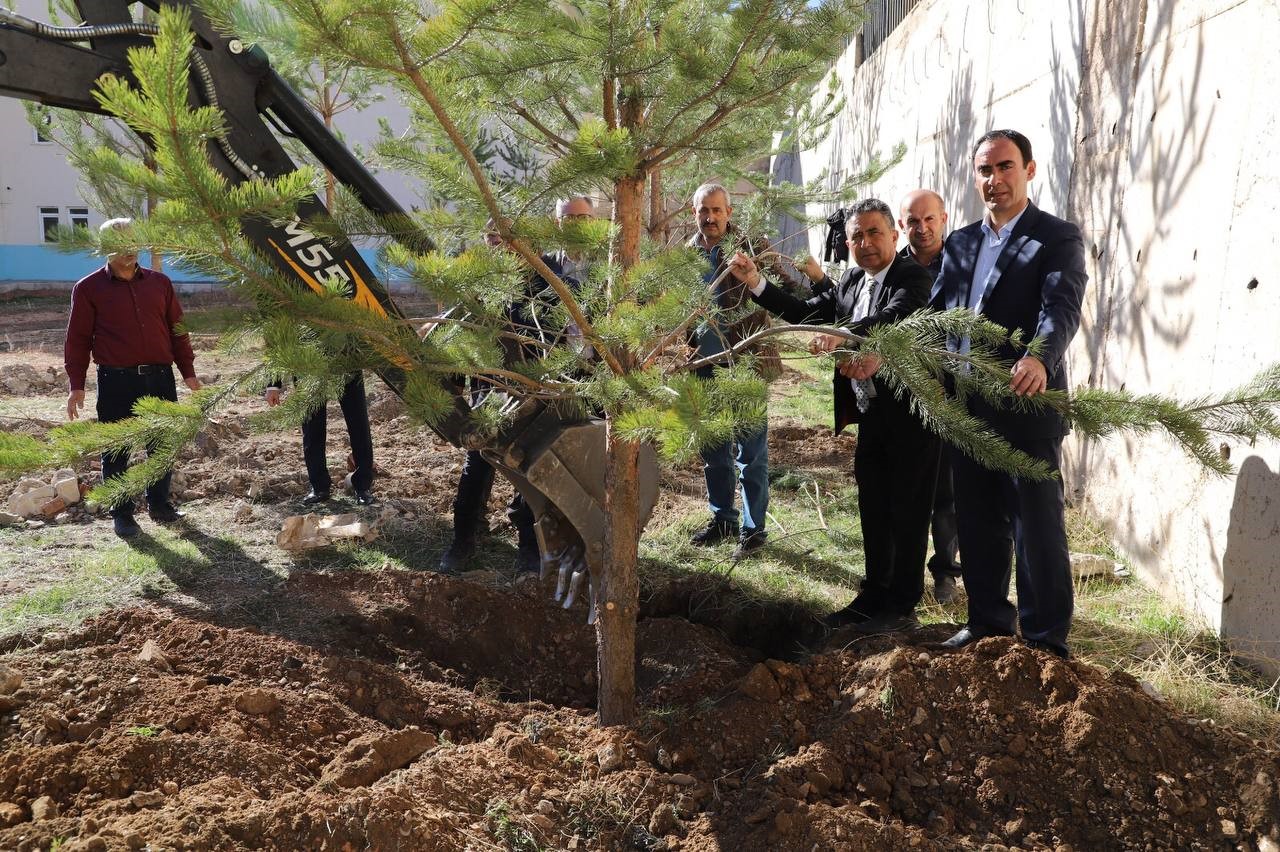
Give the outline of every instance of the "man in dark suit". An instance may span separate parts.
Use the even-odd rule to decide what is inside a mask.
[[[835,433],[854,422],[859,428],[854,464],[865,553],[865,579],[853,603],[828,617],[829,626],[853,625],[861,632],[873,633],[916,629],[920,626],[913,612],[922,596],[929,524],[940,443],[910,410],[908,400],[900,398],[881,379],[852,380],[850,374],[859,359],[852,359],[839,366],[834,377]],[[740,253],[732,260],[732,273],[748,286],[756,302],[790,322],[838,324],[859,335],[878,325],[897,321],[925,306],[932,279],[927,271],[912,260],[896,255],[897,233],[890,208],[878,199],[867,199],[849,210],[846,229],[848,245],[857,266],[850,268],[834,286],[813,257],[801,268],[815,283],[815,296],[804,301],[762,280],[750,259]],[[846,338],[827,336],[816,341],[823,350],[849,345]]]
[[[1035,396],[1048,388],[1067,389],[1064,354],[1078,327],[1086,281],[1082,237],[1077,226],[1039,210],[1028,198],[1026,187],[1037,171],[1028,139],[1014,130],[995,130],[980,137],[972,152],[975,184],[987,212],[983,219],[952,233],[945,246],[941,271],[932,292],[931,306],[940,309],[967,307],[1040,346],[1034,356],[1025,345],[1004,344],[998,355],[1012,363],[1010,387],[1018,396]],[[1073,588],[1065,530],[1062,479],[1030,481],[985,468],[960,452],[952,451],[964,586],[968,595],[968,624],[943,645],[956,649],[988,635],[1013,635],[1017,626],[1027,644],[1065,657],[1073,607]],[[1019,410],[994,406],[971,394],[968,409],[1018,449],[1058,470],[1066,426],[1060,415],[1048,409]],[[1017,608],[1007,600],[1012,562],[1016,562]],[[951,341],[957,351],[968,351],[969,340]]]
[[[962,576],[958,558],[958,541],[952,472],[948,452],[944,450],[940,456],[931,523],[934,553],[926,566],[934,578],[934,598],[939,603],[948,603],[955,599],[958,593],[956,580]],[[912,259],[927,269],[934,280],[941,270],[943,248],[948,218],[941,195],[924,188],[909,192],[900,203],[898,226],[906,235],[908,244],[898,255]]]

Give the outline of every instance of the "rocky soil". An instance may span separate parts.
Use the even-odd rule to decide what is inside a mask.
[[[1273,746],[1180,714],[1129,676],[1047,656],[1009,640],[990,639],[957,653],[937,650],[945,625],[899,639],[822,634],[806,615],[718,606],[706,591],[674,586],[648,590],[639,629],[640,715],[631,726],[600,730],[595,719],[594,633],[579,610],[562,611],[535,577],[483,572],[458,578],[391,567],[373,571],[333,560],[289,566],[249,603],[232,589],[240,575],[211,579],[222,597],[186,604],[181,596],[100,614],[69,630],[0,638],[0,850],[661,850],[1131,849],[1280,851],[1280,755]],[[262,403],[252,399],[201,437],[182,462],[177,492],[191,512],[222,512],[246,530],[275,528],[305,488],[296,435],[254,435],[245,418]],[[432,524],[444,535],[461,452],[410,427],[394,397],[371,391],[381,506],[402,523]],[[853,450],[813,428],[785,424],[771,432],[771,458],[800,467],[844,468]],[[64,396],[54,354],[0,361],[0,394]],[[666,493],[695,499],[697,470],[666,473]],[[78,506],[66,514],[67,538],[102,522]],[[31,583],[37,566],[0,565],[14,583]],[[46,424],[27,417],[4,426],[39,432]],[[331,415],[335,446],[342,442],[341,418]],[[685,504],[667,501],[658,511],[676,515]],[[491,506],[502,506],[507,485],[499,485]]]

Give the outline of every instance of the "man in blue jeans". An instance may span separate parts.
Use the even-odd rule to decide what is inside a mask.
[[[765,545],[767,535],[765,527],[768,501],[767,423],[759,430],[726,443],[704,449],[702,453],[711,517],[705,526],[691,537],[692,543],[708,547],[731,537],[740,541],[734,558],[741,558]],[[717,307],[725,311],[737,309],[749,302],[749,296],[739,281],[725,273],[728,263],[740,246],[730,221],[732,207],[727,190],[719,184],[708,183],[698,187],[693,196],[691,208],[698,231],[688,244],[707,258],[709,268],[703,279],[710,285],[714,283],[714,296]],[[718,316],[710,318],[697,329],[695,340],[698,358],[719,354],[738,340],[768,324],[767,312],[758,311],[727,327]],[[742,498],[741,520],[735,505],[735,493],[740,484]],[[703,366],[696,372],[701,377],[710,378],[715,367]],[[769,353],[754,352],[759,363],[770,364]],[[776,350],[772,362],[776,364]]]

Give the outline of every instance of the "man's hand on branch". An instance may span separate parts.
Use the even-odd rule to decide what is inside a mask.
[[[1009,387],[1017,396],[1034,396],[1043,392],[1047,386],[1047,371],[1043,364],[1038,358],[1028,355],[1016,362],[1013,366],[1011,372],[1012,376]]]
[[[823,280],[826,276],[825,271],[817,259],[813,255],[809,255],[798,268],[812,281],[816,283]]]
[[[85,394],[85,390],[70,390],[67,403],[67,411],[68,419],[73,421],[78,419],[79,413],[79,409],[84,406]]]
[[[202,385],[199,379],[195,376],[194,376],[184,378],[184,381],[188,388],[193,391],[197,391],[201,389]]]
[[[809,350],[811,354],[817,355],[829,353],[839,348],[846,343],[846,339],[835,335],[819,334],[810,339]]]
[[[754,261],[740,250],[734,256],[730,262],[729,269],[734,278],[746,284],[748,288],[755,289],[760,285],[761,281],[760,273]]]
[[[870,379],[879,369],[884,361],[880,356],[872,353],[868,353],[849,358],[841,362],[837,368],[841,375],[849,379],[860,380]]]
[[[269,407],[274,407],[280,404],[282,397],[282,392],[281,388],[275,387],[267,387],[264,393],[266,402]]]

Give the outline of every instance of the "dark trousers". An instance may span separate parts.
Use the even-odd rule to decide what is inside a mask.
[[[956,513],[954,484],[949,452],[945,451],[940,454],[931,525],[934,553],[926,566],[935,578],[946,575],[961,577],[961,567],[958,560],[959,543]]]
[[[1041,482],[1027,481],[985,468],[958,451],[952,450],[963,575],[968,598],[968,624],[983,631],[1013,635],[1017,625],[1024,639],[1044,642],[1065,651],[1073,610],[1073,587],[1065,529],[1063,485],[1060,478]],[[1054,471],[1060,470],[1061,438],[1013,441],[1021,451],[1049,463]],[[1007,599],[1012,569],[1016,569],[1017,608]]]
[[[373,447],[362,373],[356,373],[345,386],[338,401],[345,420],[355,465],[352,483],[356,491],[365,491],[370,488],[373,478]],[[330,491],[332,484],[326,458],[327,407],[322,406],[302,424],[303,453],[310,485],[314,492]]]
[[[99,421],[105,423],[120,421],[131,416],[134,404],[143,397],[154,397],[170,401],[177,401],[176,384],[172,368],[165,366],[145,375],[99,366],[96,408]],[[102,454],[102,481],[124,474],[129,465],[129,455],[127,451]],[[167,473],[146,489],[147,505],[153,508],[168,503],[171,475]],[[135,509],[133,501],[129,500],[111,507],[111,515],[131,515]]]
[[[484,518],[495,474],[493,466],[485,460],[477,450],[469,450],[466,455],[462,472],[459,480],[453,508],[454,540],[473,541]],[[517,490],[508,505],[507,518],[518,531],[518,541],[521,546],[536,546],[535,520],[531,509]]]
[[[903,405],[879,400],[860,417],[855,455],[855,472],[865,556],[866,577],[852,606],[870,615],[885,613],[904,615],[912,613],[924,594],[923,575],[941,442]]]

